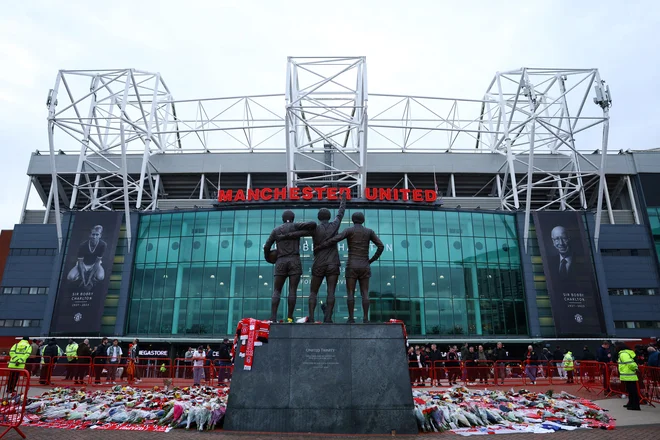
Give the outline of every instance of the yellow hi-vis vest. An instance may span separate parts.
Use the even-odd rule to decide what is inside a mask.
[[[74,342],[74,343],[66,345],[66,350],[65,350],[67,358],[67,361],[70,362],[75,359],[77,358],[77,354],[78,344]]]
[[[31,354],[32,349],[30,344],[27,340],[22,340],[12,346],[9,353],[10,355],[10,361],[8,364],[8,368],[17,369],[23,369],[27,360]]]
[[[166,367],[165,363],[163,363],[160,368],[160,372],[163,373],[167,372],[166,371]]]
[[[638,381],[637,373],[638,367],[634,360],[635,354],[632,350],[626,349],[619,352],[618,359],[618,365],[620,380],[623,381]]]
[[[572,352],[568,351],[565,355],[563,359],[563,368],[567,371],[572,371],[574,368],[574,359],[572,355]]]

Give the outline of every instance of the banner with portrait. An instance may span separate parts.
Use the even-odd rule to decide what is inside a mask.
[[[76,212],[73,229],[70,235],[66,256],[62,270],[51,326],[51,333],[57,334],[96,333],[101,330],[101,321],[105,300],[108,290],[123,214],[119,212]]]
[[[539,246],[556,330],[558,336],[596,336],[604,333],[602,306],[588,239],[585,229],[582,214],[574,211],[562,211],[560,212],[534,212],[534,220]]]

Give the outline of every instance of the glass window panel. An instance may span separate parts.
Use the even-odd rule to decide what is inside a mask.
[[[434,237],[430,235],[425,235],[420,237],[421,245],[421,252],[422,260],[426,262],[435,261],[436,259]]]
[[[164,277],[163,296],[165,298],[172,298],[175,296],[176,290],[178,271],[177,266],[171,266],[167,267],[163,276]]]
[[[160,334],[170,334],[172,329],[172,324],[174,305],[174,299],[167,299],[162,302],[161,317],[161,321],[160,328],[158,332]]]
[[[262,210],[261,213],[261,228],[259,233],[264,233],[268,234],[274,229],[276,225],[282,222],[276,222],[276,210]],[[279,220],[278,216],[277,220]]]
[[[515,308],[516,312],[517,334],[522,335],[527,334],[528,332],[526,314],[526,309],[524,301],[515,301]]]
[[[204,273],[202,285],[202,297],[208,298],[212,298],[215,296],[216,286],[218,286],[218,268],[214,265],[206,265],[204,268]]]
[[[176,213],[172,214],[171,221],[170,233],[170,237],[177,237],[182,235],[183,221],[183,213]]]
[[[510,247],[509,240],[505,239],[497,239],[498,252],[497,253],[499,261],[499,264],[506,265],[508,266],[510,262],[509,258],[510,254]]]
[[[502,216],[504,220],[506,228],[507,234],[507,238],[515,239],[517,238],[517,234],[515,216],[511,215],[504,215],[506,216]]]
[[[188,301],[186,318],[185,331],[188,334],[201,334],[203,329],[202,324],[200,320],[201,310],[201,299],[197,298],[187,300]]]
[[[205,262],[213,262],[218,260],[219,246],[220,237],[215,235],[206,237],[205,256]]]
[[[438,293],[440,297],[452,297],[451,276],[451,271],[449,265],[445,263],[446,264],[438,264],[436,270],[438,281],[437,279]]]
[[[446,236],[442,236],[436,235],[435,238],[435,244],[434,249],[435,247],[436,260],[446,262],[450,261],[449,250],[448,238]]]
[[[203,262],[205,258],[206,237],[199,234],[193,237],[192,248],[192,254],[191,261],[196,261]]]
[[[443,236],[447,235],[447,225],[446,212],[442,211],[433,211],[434,232],[435,236]]]
[[[459,213],[451,211],[446,213],[447,219],[447,235],[451,237],[460,237],[461,233],[461,230],[459,218]]]
[[[459,218],[461,233],[462,236],[473,236],[474,234],[473,229],[473,225],[472,214],[468,212],[459,212]]]
[[[453,298],[465,298],[466,294],[465,280],[464,275],[464,270],[462,266],[451,265],[450,269],[451,277],[451,290]]]
[[[203,235],[208,235],[207,228],[208,216],[208,212],[195,212],[195,220],[193,232],[193,236]]]
[[[486,241],[486,247],[487,253],[488,263],[492,265],[493,264],[497,265],[499,262],[498,258],[499,250],[497,243],[497,239],[493,238],[488,238],[484,241]]]
[[[228,297],[231,289],[231,284],[232,280],[231,275],[231,268],[228,266],[220,266],[216,268],[216,280],[215,297]]]
[[[147,238],[149,233],[150,225],[150,221],[152,216],[148,215],[142,215],[141,217],[140,215],[138,234],[138,240],[141,239]]]
[[[497,238],[506,238],[509,236],[509,232],[507,230],[506,217],[509,217],[506,215],[493,215],[495,221],[496,233]]]
[[[484,223],[485,231],[485,236],[488,237],[496,237],[496,231],[494,215],[492,214],[483,214]]]
[[[215,329],[213,324],[214,308],[214,299],[209,298],[207,299],[202,299],[201,308],[201,323],[200,334],[213,334]]]
[[[461,242],[462,240],[462,261],[466,263],[472,263],[472,264],[476,262],[475,255],[475,239],[467,237],[462,237]]]
[[[449,246],[449,262],[460,264],[463,260],[462,253],[462,249],[463,245],[459,236],[448,236]]]
[[[235,329],[228,326],[228,320],[229,300],[225,298],[215,298],[215,307],[213,327],[213,333],[217,335],[229,335],[234,333]]]
[[[392,211],[383,209],[384,210],[379,210],[378,219],[378,225],[377,234],[381,235],[382,234],[393,234],[393,224]],[[350,217],[347,218],[350,220]]]
[[[164,294],[164,287],[169,275],[164,267],[154,269],[154,285],[151,297],[155,299],[156,298],[162,298]]]
[[[504,301],[503,304],[504,304],[505,326],[505,330],[506,334],[513,335],[517,334],[517,326],[515,317],[516,313],[515,306],[513,301]]]
[[[234,229],[233,234],[246,234],[248,225],[248,210],[241,210],[239,211],[235,211],[234,216],[235,214],[234,221]]]
[[[407,239],[406,237],[405,240],[407,244],[408,258],[409,261],[421,261],[422,259],[421,252],[420,237],[416,235],[407,235]]]
[[[150,238],[154,238],[158,237],[160,225],[161,217],[160,215],[152,215],[150,221],[150,223],[148,229],[148,237]]]
[[[408,248],[409,244],[405,235],[394,235],[392,244],[393,246],[394,260],[403,261],[408,261]],[[401,228],[400,231],[405,231],[405,228]]]
[[[156,257],[155,261],[159,263],[164,263],[168,261],[169,246],[170,240],[166,235],[165,238],[161,238],[157,239],[157,246]]]
[[[257,261],[261,260],[263,257],[263,249],[260,245],[261,237],[262,236],[253,234],[247,236],[243,244],[245,248],[245,256],[246,260]],[[307,247],[308,251],[308,255],[312,255],[311,247],[312,239],[306,237],[301,243],[305,241],[309,243]],[[302,245],[301,250],[302,252]]]
[[[262,218],[262,213],[258,210],[254,210],[252,211],[248,211],[248,215],[249,221],[247,227],[247,234],[258,234],[262,233],[262,226],[261,222]],[[305,221],[304,219],[299,221]]]
[[[144,272],[144,280],[142,290],[142,298],[151,298],[154,286],[155,270],[154,266],[146,266]]]
[[[483,217],[483,213],[472,213],[472,219],[473,235],[477,237],[481,237],[485,236],[485,229]]]
[[[466,301],[467,319],[467,333],[471,335],[475,335],[482,330],[481,325],[482,325],[481,320],[480,305],[478,300],[469,299]]]
[[[409,211],[404,211],[406,220],[405,230],[408,235],[414,234],[415,235],[420,235],[420,224],[419,211],[415,210],[407,210]]]
[[[168,253],[167,257],[167,261],[171,263],[175,263],[179,261],[179,253],[181,246],[181,238],[177,236],[170,239],[168,244],[167,253]]]
[[[138,326],[137,333],[142,334],[149,334],[149,323],[151,312],[151,306],[152,300],[142,300],[140,306],[140,312],[138,322]]]
[[[140,299],[142,295],[143,286],[144,268],[136,267],[134,271],[133,277],[132,298]]]
[[[187,212],[183,214],[182,224],[182,228],[181,235],[184,236],[191,236],[193,235],[195,220],[195,212]]]
[[[150,319],[149,323],[148,332],[152,334],[158,334],[160,330],[162,317],[162,300],[151,300],[151,308]]]
[[[171,226],[172,220],[172,215],[170,214],[163,214],[161,215],[160,216],[160,222],[158,234],[159,237],[169,237],[170,235]]]
[[[453,311],[454,324],[453,331],[450,332],[450,334],[457,335],[468,335],[467,308],[465,300],[454,299],[452,303]]]
[[[158,241],[156,238],[151,238],[146,240],[145,257],[144,263],[155,263],[156,260]]]
[[[404,251],[407,256],[407,250],[401,247],[400,242],[398,245],[395,241],[395,237],[391,235],[379,235],[379,237],[383,243],[385,247],[383,252],[378,260],[389,261],[393,261],[396,253],[398,259],[404,257],[400,256]],[[341,247],[342,242],[339,247],[340,251],[340,259],[343,255],[347,255],[347,245],[346,248],[346,252],[342,252]],[[370,252],[370,255],[373,255],[373,252]]]
[[[233,248],[232,257],[231,257],[233,261],[244,261],[246,257],[246,249],[245,244],[248,236],[242,235],[235,235],[233,242]]]
[[[193,247],[193,237],[189,236],[184,236],[186,237],[181,237],[178,252],[179,253],[178,257],[178,261],[183,262],[191,262],[191,255]]]

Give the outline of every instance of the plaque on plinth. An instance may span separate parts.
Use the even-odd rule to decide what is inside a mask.
[[[414,415],[414,407],[403,332],[401,325],[385,324],[273,324],[270,328],[269,342],[255,348],[252,370],[243,370],[243,358],[236,357],[224,428],[231,431],[274,432],[302,432],[352,434],[417,434],[418,430]]]

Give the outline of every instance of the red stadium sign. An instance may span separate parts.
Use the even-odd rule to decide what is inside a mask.
[[[218,202],[231,203],[257,201],[300,201],[322,200],[329,201],[338,201],[341,195],[345,196],[347,200],[351,199],[350,188],[303,187],[266,188],[242,190],[218,190]],[[386,188],[367,187],[365,191],[365,199],[369,201],[409,201],[423,203],[434,203],[437,199],[437,193],[433,190]]]

